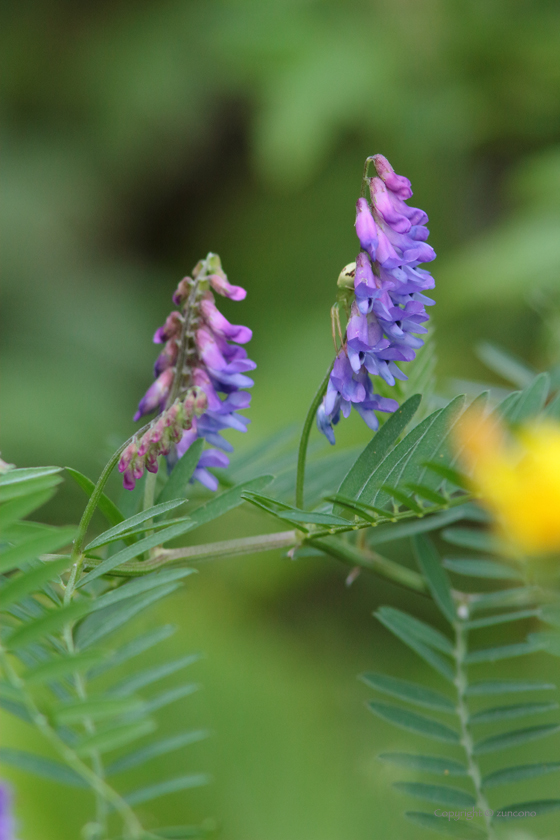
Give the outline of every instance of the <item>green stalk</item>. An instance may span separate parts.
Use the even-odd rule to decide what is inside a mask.
[[[463,621],[457,620],[453,625],[456,637],[456,644],[454,655],[456,670],[455,684],[457,691],[457,705],[456,709],[460,724],[461,743],[465,752],[467,763],[467,769],[475,790],[476,802],[476,808],[483,813],[488,840],[495,840],[495,835],[492,825],[492,812],[482,791],[481,776],[480,770],[473,751],[474,744],[470,730],[470,717],[466,697],[468,682],[464,661],[468,650],[467,640],[468,634]]]
[[[296,492],[295,499],[296,507],[303,509],[304,505],[304,487],[306,460],[309,437],[313,422],[318,408],[326,391],[332,367],[332,364],[329,368],[314,397],[306,417],[303,428],[298,451],[298,455],[296,481]]]

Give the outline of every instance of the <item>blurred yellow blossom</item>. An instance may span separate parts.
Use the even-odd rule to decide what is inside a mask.
[[[519,428],[511,436],[495,418],[486,417],[474,411],[466,413],[455,435],[462,459],[469,472],[472,487],[481,496],[481,501],[493,514],[502,537],[524,554],[538,554],[560,549],[560,425],[550,420],[532,423]]]

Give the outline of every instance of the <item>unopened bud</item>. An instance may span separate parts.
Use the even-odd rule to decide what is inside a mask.
[[[167,318],[163,326],[157,329],[154,335],[153,341],[160,344],[165,342],[180,335],[182,327],[182,320],[181,316],[178,312],[174,311]]]
[[[189,295],[190,291],[190,287],[193,281],[191,277],[185,277],[180,281],[172,299],[174,304],[179,307],[186,301]]]
[[[202,389],[198,387],[194,389],[195,393],[194,414],[199,417],[207,410],[208,406],[208,399],[206,393]]]

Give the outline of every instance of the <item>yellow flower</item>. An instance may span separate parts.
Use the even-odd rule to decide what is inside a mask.
[[[485,418],[476,412],[467,412],[461,423],[456,436],[462,459],[469,470],[473,489],[480,494],[482,503],[490,510],[503,537],[523,554],[538,554],[560,549],[560,425],[551,421],[535,422],[520,428],[509,438],[501,425],[494,418]]]

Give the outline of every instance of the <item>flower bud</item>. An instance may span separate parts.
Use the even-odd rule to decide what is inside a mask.
[[[242,287],[231,285],[225,275],[211,274],[208,279],[213,289],[219,294],[227,297],[235,301],[240,301],[244,299],[247,293]]]
[[[154,366],[154,376],[157,377],[166,369],[175,365],[178,354],[178,345],[176,339],[171,339],[166,343],[162,352],[157,359]]]
[[[179,307],[186,301],[189,295],[191,286],[193,281],[191,277],[185,277],[180,281],[176,290],[172,298],[174,304]]]
[[[376,260],[376,251],[378,243],[378,233],[377,228],[366,199],[362,197],[358,199],[356,206],[357,212],[355,224],[356,232],[360,242],[361,248],[369,253],[372,260]]]
[[[160,344],[165,342],[172,338],[175,338],[179,336],[181,332],[183,320],[179,312],[173,311],[167,318],[164,325],[156,330],[154,335],[153,342]]]
[[[387,187],[395,193],[404,201],[412,196],[411,184],[408,178],[395,174],[393,167],[383,155],[379,154],[373,157],[374,164],[378,175],[385,183]]]
[[[136,413],[133,418],[135,422],[143,416],[152,412],[158,408],[161,409],[165,403],[173,382],[174,377],[174,373],[173,369],[169,368],[162,373],[148,389],[146,393],[140,402]]]

